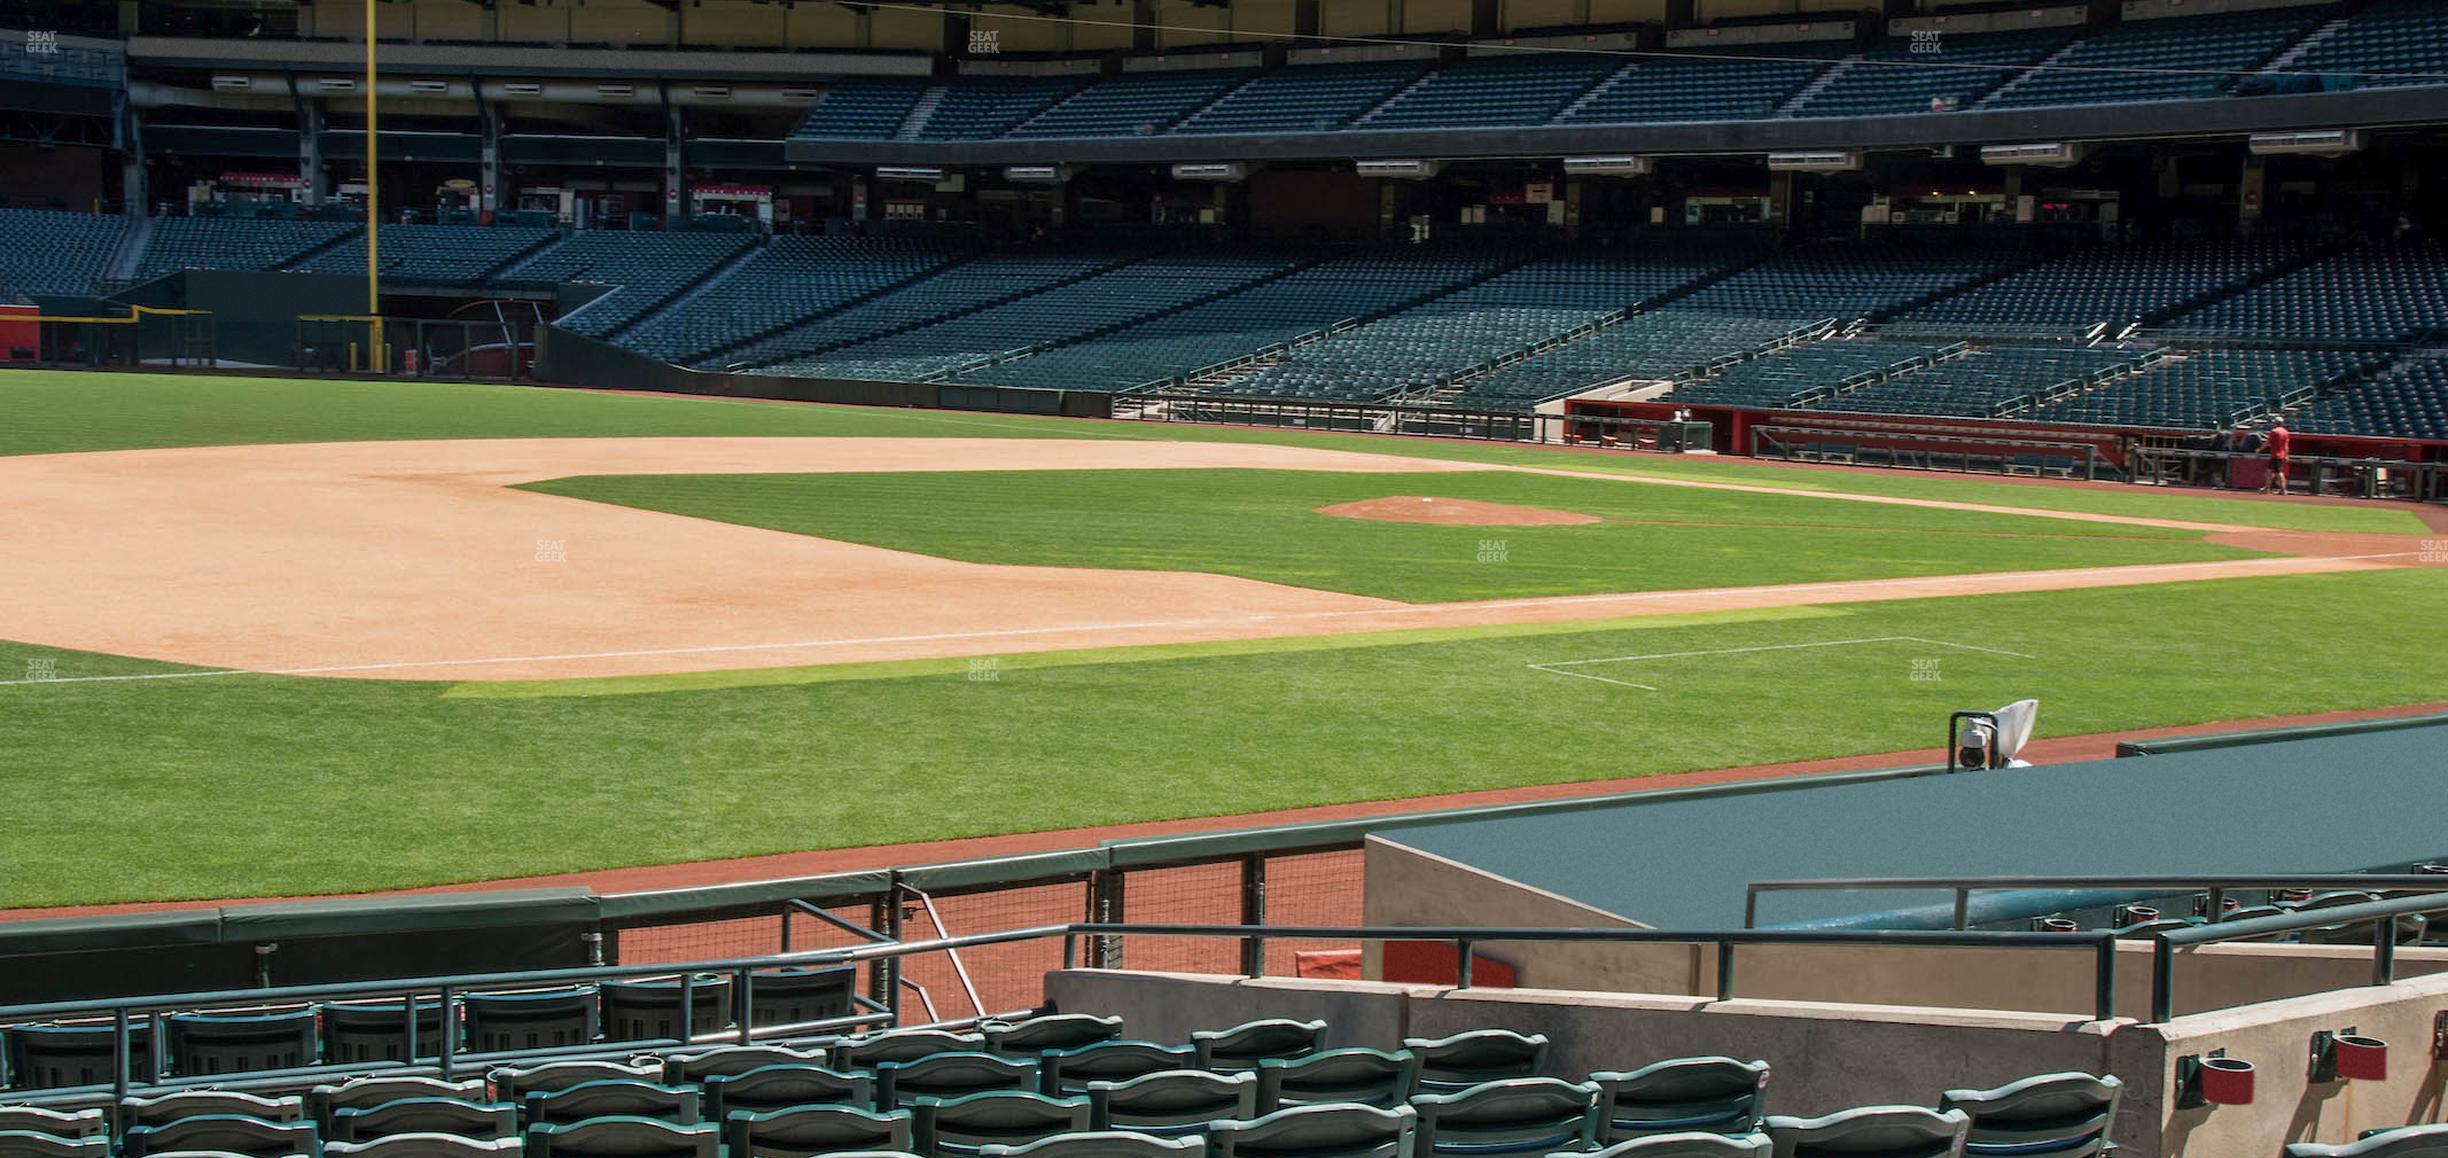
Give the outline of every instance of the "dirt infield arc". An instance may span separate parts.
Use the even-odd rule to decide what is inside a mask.
[[[1098,440],[640,438],[490,440],[237,446],[0,458],[0,487],[13,508],[0,527],[0,557],[39,561],[12,574],[12,599],[0,604],[0,639],[188,664],[204,669],[403,679],[488,680],[628,675],[1640,615],[2361,569],[2412,559],[2402,539],[2256,534],[2255,545],[2288,558],[1415,605],[1209,574],[978,564],[509,489],[513,484],[574,475],[1247,468],[1400,473],[1521,468],[1259,444]],[[2243,534],[2243,527],[1812,492],[1810,496]],[[1536,471],[1637,485],[1664,481],[1576,471]],[[1796,494],[1767,487],[1675,481],[1671,485]]]

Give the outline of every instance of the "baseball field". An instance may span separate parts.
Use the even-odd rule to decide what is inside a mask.
[[[0,779],[12,819],[0,852],[0,907],[341,893],[593,869],[1191,817],[1934,747],[1946,712],[2038,696],[2044,737],[2440,701],[2448,536],[2405,507],[1394,438],[437,384],[0,371]]]

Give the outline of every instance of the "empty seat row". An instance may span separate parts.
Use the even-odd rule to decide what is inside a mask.
[[[129,220],[122,216],[25,209],[0,209],[0,301],[22,294],[92,295],[96,281],[104,276],[126,235]]]
[[[556,229],[535,227],[443,225],[389,225],[381,228],[378,243],[381,275],[386,279],[465,284],[479,283],[493,270],[558,237]],[[291,268],[301,272],[360,275],[366,268],[367,246],[362,234],[313,256]]]
[[[2435,354],[2406,361],[2370,379],[2326,395],[2307,408],[2289,417],[2289,425],[2300,433],[2369,435],[2383,437],[2448,440],[2448,354]]]
[[[612,288],[562,318],[558,324],[577,333],[598,337],[607,336],[759,242],[753,234],[706,232],[640,232],[591,230],[578,232],[510,266],[500,276],[502,280],[598,283]]]
[[[765,241],[754,253],[673,307],[650,314],[620,340],[623,345],[664,361],[688,362],[790,324],[829,312],[946,263],[958,254],[945,246],[894,238],[784,236]]]
[[[2384,363],[2387,355],[2371,351],[2246,349],[2206,350],[2159,361],[2141,372],[2111,381],[2104,386],[2039,407],[2026,415],[2035,420],[2154,427],[2209,429],[2228,427],[2271,413],[2294,399]]]
[[[2080,41],[2051,61],[2052,69],[2031,72],[1982,101],[1983,107],[2005,108],[2216,97],[2228,91],[2240,77],[2268,62],[2334,12],[2333,5],[2252,10],[2176,18],[2127,20]]]
[[[2022,411],[2044,400],[2129,369],[2155,354],[2156,350],[2070,345],[2044,346],[1985,346],[1807,404],[1809,409],[1852,412],[1991,417]]]

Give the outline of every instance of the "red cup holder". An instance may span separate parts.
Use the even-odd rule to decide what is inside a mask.
[[[2250,1105],[2255,1099],[2256,1069],[2252,1063],[2235,1058],[2214,1057],[2203,1059],[2200,1064],[2199,1081],[2202,1098],[2211,1105]]]
[[[2122,908],[2118,914],[2118,926],[2122,927],[2149,922],[2160,918],[2161,914],[2159,910],[2150,906],[2130,905]]]
[[[2044,918],[2040,923],[2040,931],[2059,933],[2080,932],[2080,926],[2078,922],[2070,918],[2056,917]]]
[[[2338,1077],[2345,1079],[2380,1081],[2386,1079],[2388,1047],[2386,1042],[2376,1038],[2354,1035],[2342,1035],[2333,1040],[2332,1049]]]

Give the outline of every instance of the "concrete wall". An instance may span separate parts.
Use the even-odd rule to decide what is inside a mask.
[[[1531,990],[1452,990],[1435,987],[1074,970],[1048,974],[1048,999],[1059,1010],[1121,1014],[1134,1036],[1163,1041],[1260,1017],[1323,1017],[1331,1045],[1395,1046],[1403,1037],[1430,1037],[1490,1026],[1545,1034],[1554,1042],[1549,1070],[1560,1077],[1631,1067],[1664,1058],[1716,1054],[1768,1060],[1775,1068],[1768,1101],[1771,1112],[1809,1115],[1867,1103],[1933,1104],[1945,1089],[1990,1086],[2045,1071],[2113,1073],[2128,1085],[2113,1136],[2127,1158],[2265,1158],[2292,1141],[2344,1142],[2366,1129],[2438,1120],[2447,1076],[2432,1058],[2432,1026],[2448,1012],[2448,975],[2427,976],[2385,988],[2351,989],[2144,1025],[2037,1014],[1743,999],[1721,1003],[1686,997]],[[2259,1095],[2253,1105],[2174,1110],[2178,1059],[2219,1049],[2259,1067]],[[2390,1077],[2378,1082],[2308,1082],[2312,1033],[2348,1029],[2391,1042]]]
[[[1979,1009],[2007,1008],[2081,1015],[2094,1010],[2095,958],[2093,950],[1893,949],[1871,946],[1815,947],[1760,946],[1738,950],[1736,992],[1745,998]],[[1370,837],[1365,848],[1364,923],[1372,925],[1597,927],[1642,928],[1642,923],[1382,838]],[[2208,946],[2180,954],[2175,965],[2179,1015],[2357,986],[2369,978],[2371,953],[2367,946],[2235,945]],[[1691,946],[1485,942],[1476,951],[1514,966],[1523,987],[1639,993],[1714,994],[1716,950]],[[2148,1015],[2152,946],[2134,941],[2118,946],[2116,1010],[2122,1017]],[[2404,949],[2397,955],[2400,978],[2448,972],[2448,949]],[[1366,959],[1368,977],[1382,977],[1373,948]]]

